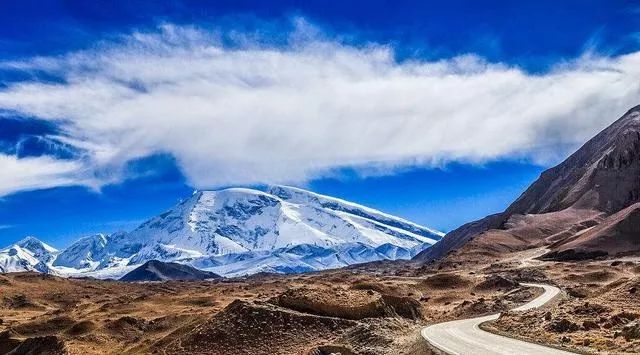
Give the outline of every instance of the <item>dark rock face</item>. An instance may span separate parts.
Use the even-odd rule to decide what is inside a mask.
[[[13,355],[33,355],[37,354],[46,355],[59,355],[68,354],[68,351],[63,341],[56,336],[45,336],[41,337],[28,338],[20,343],[21,344],[7,354]]]
[[[518,283],[508,278],[498,275],[492,275],[484,279],[483,281],[474,287],[479,290],[496,290],[494,289],[510,290],[514,289],[518,287]]]
[[[610,215],[614,214],[640,201],[640,106],[636,106],[607,128],[595,136],[562,163],[546,171],[515,201],[503,212],[464,225],[448,234],[438,243],[431,248],[417,255],[414,260],[421,262],[426,262],[443,257],[453,250],[459,249],[481,233],[493,229],[509,230],[505,223],[513,216],[533,214],[535,215],[553,213],[568,210],[588,210]],[[610,249],[618,253],[623,246],[611,246],[607,244],[616,244],[611,237],[605,243],[599,243],[598,249],[576,246],[571,250],[564,248],[552,251],[548,258],[567,260],[586,259],[612,254]],[[628,237],[633,233],[637,234],[638,224],[627,222],[632,226],[627,228],[624,223],[619,223],[618,231]],[[567,232],[566,235],[556,236],[555,245],[559,247],[564,240],[570,240],[574,233]]]
[[[9,330],[5,330],[2,332],[0,332],[0,354],[6,354],[13,350],[21,344],[21,340],[14,338],[12,332]]]
[[[553,322],[548,326],[548,330],[558,333],[573,332],[579,330],[580,327],[576,324],[564,318]]]
[[[590,260],[607,256],[609,254],[604,251],[598,251],[582,252],[572,249],[561,251],[554,251],[546,254],[541,257],[542,260],[568,261]]]
[[[542,173],[540,178],[535,182],[505,211],[505,215],[522,214],[537,214],[558,211],[571,207],[593,209],[609,213],[614,213],[638,201],[640,188],[640,117],[640,105],[628,112],[610,126],[590,140],[562,163]]]
[[[622,336],[628,341],[632,341],[636,339],[640,339],[640,323],[636,322],[633,322],[624,326],[622,332]]]
[[[214,273],[197,269],[190,266],[176,263],[166,262],[161,262],[156,260],[152,260],[133,270],[122,277],[119,281],[127,281],[131,282],[140,281],[156,281],[179,280],[200,280],[221,278],[222,277]]]

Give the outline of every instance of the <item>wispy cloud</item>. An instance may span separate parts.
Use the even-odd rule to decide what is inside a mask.
[[[0,195],[22,189],[79,183],[93,185],[121,180],[126,162],[156,153],[172,154],[190,183],[199,189],[222,185],[285,182],[294,183],[326,175],[341,167],[352,167],[367,172],[387,173],[414,165],[431,166],[453,161],[478,162],[515,157],[544,161],[566,154],[566,146],[576,147],[638,101],[640,90],[640,52],[616,57],[600,57],[591,53],[541,75],[531,75],[517,68],[468,55],[432,62],[419,60],[396,62],[392,48],[382,45],[353,46],[323,38],[303,22],[285,46],[269,46],[252,37],[243,37],[233,48],[221,44],[215,32],[168,25],[153,33],[135,33],[118,42],[58,57],[32,58],[0,65],[5,68],[42,71],[64,79],[59,84],[30,81],[15,83],[0,91],[0,108],[55,122],[67,143],[82,149],[87,155],[70,163],[43,158],[26,161],[0,156],[0,163],[14,168],[0,173]]]
[[[30,190],[53,187],[79,184],[92,185],[82,171],[84,169],[80,163],[72,161],[66,161],[58,160],[48,157],[42,157],[18,159],[14,156],[0,154],[0,196],[17,191]]]

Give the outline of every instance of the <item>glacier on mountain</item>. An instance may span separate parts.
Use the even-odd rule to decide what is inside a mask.
[[[26,237],[26,238],[10,246],[0,250],[0,272],[6,273],[9,272],[16,272],[31,271],[47,273],[53,273],[50,267],[50,263],[58,256],[58,251],[54,248],[42,242],[34,237]]]
[[[359,263],[388,259],[408,259],[437,242],[444,235],[439,232],[379,211],[346,201],[287,186],[272,186],[265,191],[243,188],[233,188],[216,191],[199,191],[173,208],[147,221],[131,232],[120,232],[109,235],[99,234],[80,239],[60,253],[49,246],[46,253],[16,245],[0,251],[0,267],[0,271],[41,271],[73,276],[90,276],[102,278],[115,278],[150,260],[169,261],[183,263],[228,277],[263,272],[291,273],[342,267]],[[14,253],[13,259],[4,254]],[[15,252],[8,251],[13,247]]]

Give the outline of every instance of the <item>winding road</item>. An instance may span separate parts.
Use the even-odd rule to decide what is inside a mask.
[[[498,319],[500,313],[481,317],[440,323],[423,328],[421,332],[422,336],[433,346],[448,354],[459,355],[467,354],[480,355],[491,355],[495,354],[506,355],[546,355],[575,354],[569,352],[527,342],[487,332],[478,327],[482,323]],[[521,283],[524,286],[544,288],[544,293],[526,304],[516,308],[514,310],[521,311],[540,307],[550,301],[561,292],[557,287],[546,285]]]

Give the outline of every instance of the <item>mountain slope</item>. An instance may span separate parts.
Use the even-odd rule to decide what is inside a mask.
[[[119,279],[122,281],[134,282],[139,281],[156,281],[179,280],[198,280],[214,279],[222,277],[214,273],[200,270],[199,270],[190,266],[176,263],[168,263],[155,260],[151,260],[131,271]]]
[[[268,192],[288,202],[328,209],[342,213],[342,216],[346,216],[351,215],[353,219],[359,217],[366,220],[372,221],[395,228],[413,233],[431,239],[439,240],[442,235],[442,233],[414,223],[373,209],[335,198],[318,194],[297,188],[281,186],[272,186]]]
[[[0,272],[16,272],[27,271],[50,272],[49,263],[54,260],[58,252],[56,249],[44,243],[33,237],[28,237],[4,249],[0,250]]]
[[[558,211],[571,207],[582,209],[593,209],[608,213],[614,213],[640,200],[640,119],[640,105],[629,111],[614,123],[591,139],[562,163],[542,173],[539,179],[532,184],[505,212],[506,215],[521,214],[537,214]]]
[[[568,238],[583,230],[601,222],[604,217],[615,213],[635,203],[640,200],[640,106],[636,106],[611,125],[595,136],[562,163],[546,171],[515,201],[503,212],[464,225],[446,235],[442,242],[416,256],[415,260],[424,262],[440,258],[455,250],[459,249],[473,241],[467,248],[476,250],[486,248],[491,243],[495,244],[506,243],[505,239],[521,238],[522,242],[513,244],[513,248],[523,248],[551,244],[552,248],[559,247],[563,238]],[[617,238],[609,238],[607,243],[601,244],[601,253],[618,252]],[[555,227],[542,233],[534,231],[541,221]],[[523,222],[520,216],[539,215],[538,220],[529,219]],[[518,219],[522,221],[515,229],[513,221]]]
[[[552,251],[543,257],[547,259],[583,259],[610,254],[617,254],[622,255],[640,253],[640,203],[636,203],[604,219],[600,224],[559,242],[551,247]]]
[[[186,259],[181,261],[197,268],[211,271],[229,277],[263,272],[270,273],[299,273],[317,270],[341,268],[354,264],[383,260],[409,259],[423,249],[411,250],[389,244],[385,244],[375,247],[359,243],[347,243],[329,247],[324,247],[307,244],[301,244],[290,247],[266,251],[255,251],[225,255],[217,257],[198,258],[191,260]]]
[[[108,236],[103,234],[96,234],[96,235],[85,237],[77,241],[72,245],[60,253],[53,263],[53,266],[60,266],[78,269],[97,267],[101,259],[104,255],[104,251],[108,241]]]
[[[62,274],[104,277],[117,277],[150,260],[179,262],[227,276],[259,272],[298,272],[340,267],[358,263],[386,259],[408,259],[435,243],[442,237],[441,233],[394,216],[346,201],[287,186],[274,186],[265,191],[242,188],[234,188],[217,191],[200,191],[170,210],[142,224],[132,232],[107,235],[101,234],[80,239],[61,253],[51,265]]]

